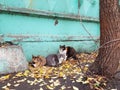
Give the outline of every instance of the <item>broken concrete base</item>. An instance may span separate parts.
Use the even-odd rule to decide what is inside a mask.
[[[16,72],[26,70],[28,67],[28,63],[23,53],[23,51],[21,47],[19,46],[14,45],[10,46],[0,47],[0,74],[4,74]]]

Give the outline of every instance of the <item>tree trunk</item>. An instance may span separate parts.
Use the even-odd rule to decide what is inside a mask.
[[[93,64],[90,68],[90,72],[91,71],[95,73],[103,75],[108,77],[112,77],[116,72],[118,68],[120,59],[120,29],[119,24],[120,26],[119,19],[119,11],[118,0],[100,0],[100,34],[101,32],[100,39],[100,47],[98,56]]]

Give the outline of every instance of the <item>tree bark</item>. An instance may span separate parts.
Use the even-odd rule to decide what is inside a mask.
[[[95,73],[99,74],[109,77],[115,76],[114,75],[116,72],[118,68],[120,59],[120,30],[119,15],[119,11],[118,0],[100,0],[100,35],[101,33],[100,38],[100,47],[99,51],[98,56],[93,64],[90,68],[90,72],[91,71]]]

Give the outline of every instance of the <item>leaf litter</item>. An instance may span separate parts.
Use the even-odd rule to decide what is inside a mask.
[[[29,65],[29,69],[22,72],[19,72],[15,74],[12,76],[11,74],[5,75],[0,77],[0,82],[3,82],[10,79],[17,79],[17,81],[13,81],[15,82],[12,84],[8,82],[6,85],[2,86],[2,89],[8,90],[12,87],[16,87],[20,86],[20,84],[26,81],[30,86],[37,85],[39,84],[40,88],[38,89],[43,90],[45,90],[41,87],[45,86],[46,89],[53,90],[57,87],[60,86],[60,90],[64,90],[68,88],[72,88],[74,90],[79,90],[79,88],[73,83],[76,83],[89,84],[89,85],[91,89],[100,90],[104,90],[104,89],[106,85],[106,78],[102,76],[94,75],[86,75],[86,73],[88,70],[89,65],[93,63],[97,55],[97,53],[85,54],[87,53],[81,53],[77,55],[80,61],[71,59],[72,60],[67,60],[57,67],[50,67],[46,66],[34,68],[33,67]],[[58,79],[61,78],[66,81],[68,76],[69,76],[73,86],[69,86],[61,85],[61,81]],[[48,82],[47,83],[43,80],[46,79],[47,79]],[[29,77],[34,79],[30,80],[28,79]],[[23,77],[21,80],[20,77]]]

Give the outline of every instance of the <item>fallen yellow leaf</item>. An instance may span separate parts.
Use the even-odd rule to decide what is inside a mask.
[[[17,87],[21,84],[15,84],[14,87]]]
[[[55,89],[54,88],[53,86],[47,85],[47,88],[51,90]]]
[[[61,88],[63,90],[67,89],[66,88],[64,84]]]
[[[43,90],[43,88],[38,89],[41,90]]]
[[[0,77],[0,81],[3,81],[9,79],[10,75],[7,75]]]
[[[24,73],[20,72],[15,75],[15,76],[20,77],[24,75],[22,74]]]
[[[6,90],[10,90],[7,86],[3,86],[2,89]]]
[[[73,86],[73,90],[78,90],[80,89],[75,86]]]
[[[59,77],[63,77],[64,75],[63,71],[62,73],[61,71],[59,74]]]
[[[30,73],[30,71],[28,70],[24,70],[26,71],[22,74],[27,77]]]
[[[7,83],[8,88],[10,86],[12,85],[9,83]]]

